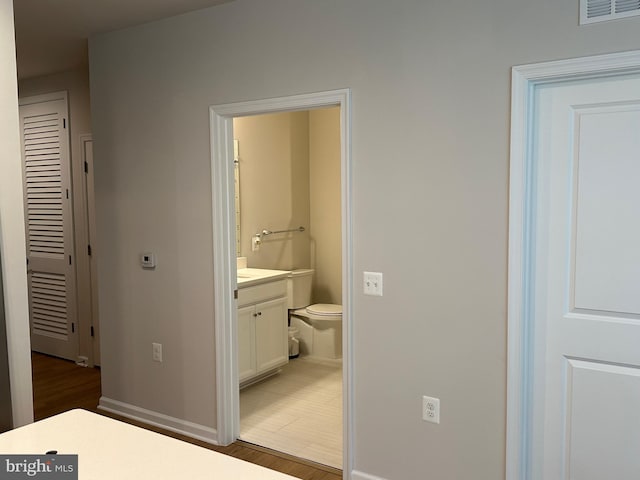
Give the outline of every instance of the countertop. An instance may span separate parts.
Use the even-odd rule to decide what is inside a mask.
[[[51,450],[57,450],[59,454],[78,454],[79,480],[138,480],[143,479],[166,480],[186,479],[231,480],[294,480],[296,478],[241,460],[88,411],[76,409],[0,434],[0,453],[5,454],[43,454]]]
[[[286,278],[292,272],[288,271],[252,268],[241,268],[237,270],[237,282],[238,288],[244,288],[250,286],[259,285],[259,284]]]

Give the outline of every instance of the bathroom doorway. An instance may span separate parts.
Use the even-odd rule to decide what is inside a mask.
[[[350,307],[352,290],[351,229],[350,214],[349,91],[342,90],[299,96],[215,106],[211,107],[213,200],[214,220],[214,263],[216,307],[216,334],[218,439],[221,444],[228,444],[239,438],[348,471],[351,467],[352,372],[351,351],[352,316]],[[268,396],[283,408],[278,415],[267,415],[267,409],[259,414],[264,420],[254,429],[247,417],[241,419],[241,404],[238,378],[238,361],[237,297],[236,256],[246,250],[249,267],[287,269],[318,267],[324,248],[319,242],[322,236],[313,225],[310,206],[305,208],[305,200],[291,200],[305,189],[312,190],[312,184],[323,182],[312,174],[313,160],[306,159],[306,167],[289,160],[290,170],[285,181],[290,211],[282,226],[251,219],[240,196],[239,230],[236,225],[235,194],[236,174],[234,160],[234,139],[238,140],[235,150],[240,172],[240,192],[251,177],[243,172],[246,141],[236,135],[243,128],[239,124],[234,126],[234,119],[260,120],[259,116],[288,113],[290,129],[307,131],[307,146],[299,138],[289,142],[289,152],[307,150],[310,156],[316,155],[308,148],[316,136],[308,127],[323,116],[336,118],[339,131],[339,174],[333,186],[338,193],[338,216],[328,219],[338,222],[340,234],[338,255],[338,281],[331,282],[326,271],[335,269],[320,265],[316,295],[327,295],[326,303],[338,301],[329,299],[331,289],[339,282],[338,297],[343,306],[342,339],[342,361],[309,361],[303,357],[290,361],[279,375],[255,385],[264,387],[270,380],[277,381],[270,395],[260,393],[242,404],[257,406]],[[287,378],[299,381],[312,376],[304,367],[308,364],[322,372],[314,374],[325,379],[315,383],[316,391],[334,395],[325,381],[332,376],[331,385],[337,386],[338,392],[330,402],[339,406],[339,418],[335,420],[342,437],[342,451],[332,460],[315,459],[307,452],[290,452],[286,441],[269,445],[269,440],[256,440],[255,432],[296,430],[293,426],[298,419],[286,412],[287,407],[293,412],[299,396],[289,396],[285,391],[299,393],[308,387],[285,385]],[[260,245],[260,253],[251,249],[251,240],[243,240],[245,227],[249,238],[261,229],[278,230],[297,222],[290,218],[309,208],[308,226],[298,237],[295,233]],[[304,432],[321,449],[326,442],[308,422],[308,418],[300,418],[300,430],[291,434],[290,444],[302,444]],[[263,181],[250,189],[252,194],[264,202],[269,198],[282,196],[282,189],[271,189],[272,182],[263,174],[257,176]],[[308,186],[292,179],[303,177],[307,168]],[[319,200],[311,200],[307,193],[306,205]],[[236,242],[236,233],[240,237],[239,248]],[[325,145],[316,139],[316,147]],[[315,393],[316,401],[324,393]],[[274,183],[281,183],[283,178],[279,177]],[[302,120],[302,127],[293,120]]]
[[[239,263],[252,269],[307,272],[312,270],[310,295],[297,308],[315,304],[342,306],[340,107],[334,106],[309,110],[291,111],[233,118],[235,176],[236,239]],[[253,305],[245,306],[243,285],[239,285],[238,350],[240,360],[240,439],[255,444],[336,468],[342,469],[342,375],[341,342],[341,321],[337,321],[337,327],[318,329],[300,318],[294,318],[289,330],[291,346],[289,362],[268,373],[266,378],[252,377],[251,357],[258,357],[258,345],[265,345],[268,332],[264,332],[266,317],[252,318]],[[266,346],[277,351],[282,342],[271,340]],[[275,234],[264,235],[265,229]]]

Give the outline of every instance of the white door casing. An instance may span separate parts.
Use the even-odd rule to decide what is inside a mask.
[[[638,289],[640,274],[640,190],[636,187],[640,172],[640,51],[513,68],[509,283],[509,344],[507,442],[507,480],[636,478],[640,469],[640,422],[634,410],[640,402],[640,297]]]
[[[89,278],[87,279],[89,286],[89,294],[87,300],[90,304],[89,308],[91,313],[88,319],[90,322],[88,336],[90,340],[89,355],[89,366],[100,365],[100,334],[98,300],[98,281],[96,256],[97,252],[97,239],[95,215],[95,188],[92,134],[82,134],[79,138],[81,149],[82,163],[84,172],[83,181],[84,211],[85,219],[83,223],[86,229],[86,237],[88,245]],[[79,334],[83,334],[83,328]]]
[[[218,443],[226,445],[234,441],[239,435],[238,355],[237,306],[233,296],[237,286],[235,258],[236,254],[234,196],[233,118],[235,117],[336,106],[340,106],[341,124],[342,232],[343,364],[343,471],[348,479],[353,466],[353,398],[352,317],[353,275],[351,210],[350,109],[350,90],[331,91],[262,100],[210,106],[212,169],[213,240],[216,355],[217,427]]]
[[[24,175],[24,197],[28,266],[28,276],[31,340],[32,350],[74,360],[78,353],[78,346],[76,318],[76,282],[72,208],[67,93],[62,92],[19,99],[20,127]]]

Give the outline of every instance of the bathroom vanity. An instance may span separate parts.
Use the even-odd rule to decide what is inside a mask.
[[[237,317],[239,380],[242,387],[276,371],[288,362],[287,299],[287,281],[288,271],[243,268],[238,270],[238,319]]]

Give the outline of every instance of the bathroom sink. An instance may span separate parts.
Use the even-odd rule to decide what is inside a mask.
[[[287,277],[290,272],[288,271],[253,268],[241,268],[237,270],[237,283],[239,288],[254,285]]]

